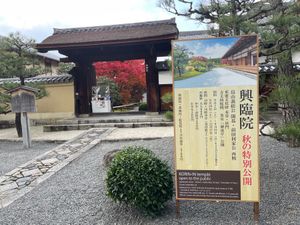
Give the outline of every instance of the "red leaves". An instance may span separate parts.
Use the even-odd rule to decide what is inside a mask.
[[[122,98],[122,103],[124,104],[132,102],[137,102],[141,100],[143,94],[146,90],[145,69],[145,65],[144,60],[132,60],[130,61],[126,61],[100,62],[94,63],[95,70],[96,72],[96,76],[105,76],[114,81],[117,85],[120,91],[120,94]]]

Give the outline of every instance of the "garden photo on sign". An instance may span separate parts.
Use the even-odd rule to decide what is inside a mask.
[[[256,36],[242,36],[240,37],[231,37],[184,41],[178,41],[174,46],[173,52],[174,64],[174,84],[176,88],[187,88],[229,86],[256,85],[257,73],[257,50],[256,46],[257,42]]]

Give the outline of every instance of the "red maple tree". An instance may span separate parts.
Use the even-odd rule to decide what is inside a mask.
[[[97,77],[104,76],[110,79],[116,83],[119,89],[122,99],[122,103],[125,104],[132,102],[138,102],[142,99],[142,95],[146,92],[145,66],[144,60],[132,60],[128,61],[97,62],[94,64]]]

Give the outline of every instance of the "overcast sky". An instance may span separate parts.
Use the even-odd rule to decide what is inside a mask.
[[[238,39],[239,38],[233,37],[226,38],[225,36],[224,38],[219,38],[203,40],[194,40],[186,42],[179,42],[175,45],[179,45],[183,46],[188,49],[188,51],[193,53],[194,56],[202,56],[208,58],[220,58],[235,44]]]
[[[175,16],[157,6],[157,0],[70,0],[53,0],[49,1],[33,0],[7,0],[1,1],[0,20],[0,35],[6,35],[11,32],[20,32],[28,37],[34,38],[37,42],[41,42],[45,38],[53,33],[53,28],[66,28],[71,27],[94,26],[127,23],[147,21],[169,19]],[[195,30],[205,29],[207,27],[181,17],[176,17],[176,22],[180,31]]]

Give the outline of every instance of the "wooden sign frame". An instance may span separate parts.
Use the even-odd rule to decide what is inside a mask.
[[[259,103],[258,99],[259,95],[259,79],[258,56],[259,50],[258,45],[259,47],[258,37],[255,35],[243,35],[245,36],[223,37],[196,39],[180,40],[172,41],[172,70],[173,86],[174,118],[174,132],[175,136],[174,141],[174,157],[175,169],[176,203],[176,216],[179,217],[180,215],[180,201],[189,200],[198,200],[217,201],[240,202],[253,202],[253,206],[254,220],[257,221],[259,220],[259,212],[260,190],[260,180],[259,171],[260,171],[259,167],[260,149],[258,140],[259,136]],[[256,175],[257,181],[257,185],[258,199],[255,201],[240,200],[226,199],[212,199],[192,198],[194,197],[188,198],[180,198],[178,191],[179,190],[178,183],[178,171],[177,158],[176,151],[178,146],[176,144],[178,136],[176,132],[176,114],[175,110],[177,110],[176,106],[175,95],[175,82],[174,55],[174,46],[176,43],[180,43],[193,41],[197,41],[228,38],[235,38],[248,37],[251,36],[256,36],[256,58],[257,62],[256,63],[256,94],[255,92],[256,98],[254,99],[256,102],[256,114],[257,120],[255,125],[256,127],[256,136],[257,146],[256,144],[257,158],[253,159],[258,161],[256,163],[257,168]],[[240,185],[241,187],[241,182]]]

